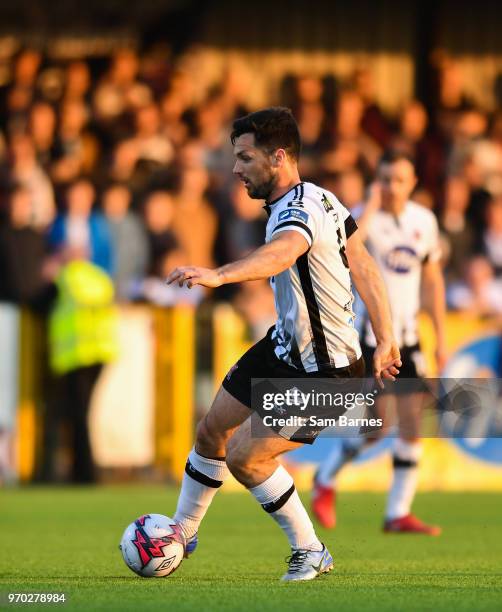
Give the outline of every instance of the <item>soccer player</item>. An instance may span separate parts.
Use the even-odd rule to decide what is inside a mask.
[[[395,337],[399,344],[402,362],[400,379],[419,379],[414,383],[395,387],[395,394],[381,396],[377,401],[377,410],[381,415],[389,414],[391,402],[395,402],[399,424],[399,435],[394,441],[393,456],[393,480],[388,498],[384,527],[385,532],[412,533],[439,535],[441,528],[425,524],[410,512],[417,485],[419,459],[421,454],[420,429],[423,384],[419,380],[424,374],[423,357],[420,350],[417,325],[421,288],[435,328],[436,338],[436,358],[439,372],[445,363],[445,338],[444,334],[445,294],[443,278],[439,262],[441,253],[439,243],[437,222],[433,213],[409,199],[416,183],[415,169],[412,160],[404,154],[390,151],[383,156],[379,164],[376,183],[372,187],[369,200],[358,218],[359,233],[379,266],[389,295]],[[312,509],[322,526],[335,528],[336,476],[344,465],[359,455],[365,446],[373,443],[377,438],[361,436],[336,440],[332,451],[321,464],[315,477]],[[365,360],[369,361],[378,343],[367,316],[363,326],[362,350]]]
[[[312,523],[295,489],[292,477],[276,459],[280,454],[299,447],[301,436],[265,427],[260,415],[251,408],[251,378],[360,377],[364,376],[364,365],[357,333],[353,325],[351,276],[367,308],[377,340],[372,362],[374,375],[381,382],[383,378],[394,380],[401,362],[398,347],[393,337],[389,307],[383,282],[376,265],[364,246],[354,220],[334,195],[313,184],[301,182],[297,166],[301,145],[297,124],[289,109],[276,107],[262,110],[235,120],[231,136],[236,160],[233,172],[243,182],[251,198],[264,199],[268,220],[264,245],[242,259],[215,269],[181,266],[170,273],[166,282],[211,287],[270,277],[275,297],[278,320],[265,337],[246,352],[227,374],[209,412],[198,424],[195,445],[188,458],[175,516],[187,539],[186,555],[191,554],[196,546],[198,528],[216,492],[230,473],[245,486],[285,533],[292,549],[287,573],[282,578],[287,581],[309,580],[333,568],[333,558],[315,533]]]

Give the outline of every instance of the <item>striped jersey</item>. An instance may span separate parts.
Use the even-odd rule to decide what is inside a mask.
[[[276,356],[290,365],[306,372],[315,372],[349,366],[361,356],[358,333],[354,327],[353,296],[348,262],[345,250],[347,240],[357,228],[354,219],[333,194],[311,183],[301,182],[277,200],[264,205],[269,217],[266,229],[266,242],[270,242],[279,232],[292,230],[301,233],[311,247],[290,268],[271,278],[278,318],[272,336]]]
[[[387,289],[391,310],[395,339],[401,347],[412,346],[418,343],[417,315],[420,307],[420,290],[422,265],[427,261],[439,261],[441,254],[437,221],[433,213],[415,202],[408,201],[400,215],[396,216],[387,211],[379,210],[370,219],[367,231],[366,246],[378,265]],[[363,324],[363,337],[366,344],[372,347],[376,346],[376,340],[367,314]],[[358,211],[353,211],[357,218]]]

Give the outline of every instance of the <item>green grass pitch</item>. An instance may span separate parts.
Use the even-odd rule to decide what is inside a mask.
[[[140,514],[151,512],[174,514],[176,490],[149,486],[126,487],[34,488],[2,490],[0,494],[0,589],[5,609],[5,594],[9,592],[66,592],[69,600],[63,610],[183,610],[223,612],[229,610],[264,611],[331,610],[462,611],[501,610],[502,597],[502,494],[476,493],[420,493],[415,504],[416,512],[425,519],[437,521],[445,530],[438,539],[417,536],[385,535],[380,532],[384,494],[350,493],[339,495],[339,528],[334,532],[318,531],[335,558],[335,570],[309,583],[283,584],[278,580],[286,568],[284,560],[288,553],[287,541],[276,525],[247,493],[219,493],[200,530],[200,545],[194,556],[184,562],[174,575],[166,579],[142,579],[129,572],[121,558],[118,545],[123,529]],[[24,605],[24,609],[38,609],[35,605]],[[54,609],[54,605],[44,605],[43,609]]]

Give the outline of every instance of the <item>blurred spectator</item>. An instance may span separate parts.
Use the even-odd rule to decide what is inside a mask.
[[[167,138],[175,146],[179,146],[183,144],[188,137],[188,127],[182,118],[187,109],[183,96],[171,88],[163,97],[160,104],[161,114],[161,123],[163,131]]]
[[[327,186],[323,182],[323,186],[334,193],[346,208],[351,209],[358,205],[363,201],[364,195],[364,181],[361,172],[354,168],[341,172],[338,176],[332,188],[331,186]]]
[[[24,187],[30,193],[31,207],[31,223],[32,227],[43,230],[52,222],[55,212],[54,192],[49,178],[37,161],[35,148],[32,140],[28,135],[19,133],[12,136],[10,144],[10,166],[4,168],[4,185],[17,184]]]
[[[173,230],[173,222],[175,211],[175,206],[173,197],[170,193],[163,191],[156,191],[147,195],[144,204],[144,217],[146,225],[149,250],[149,262],[148,275],[153,276],[162,277],[164,268],[164,260],[171,252],[179,248],[179,243]]]
[[[488,204],[486,211],[486,228],[482,234],[481,249],[493,267],[497,276],[502,277],[502,195],[492,198]]]
[[[471,117],[470,121],[473,125],[468,129],[460,123],[459,131],[461,132],[460,142],[464,139],[464,146],[457,149],[457,159],[452,154],[452,163],[456,162],[460,156],[470,157],[477,168],[480,184],[490,193],[495,195],[502,194],[502,143],[487,134],[488,118],[484,114],[474,111],[469,111],[466,115]]]
[[[161,122],[160,111],[156,104],[152,102],[140,108],[136,111],[136,131],[133,140],[137,150],[138,159],[159,164],[166,164],[171,161],[173,154],[173,148],[166,135],[161,133]]]
[[[45,236],[33,228],[31,223],[32,211],[31,194],[25,187],[15,187],[11,194],[8,203],[8,218],[6,223],[0,227],[0,301],[37,307],[45,307],[52,294],[50,290],[51,270],[56,270],[47,253]]]
[[[435,102],[435,125],[448,140],[452,137],[453,132],[458,115],[462,111],[471,106],[471,103],[465,95],[462,71],[460,65],[442,52],[437,52],[435,60],[437,69],[438,85],[437,98]]]
[[[364,103],[358,93],[352,90],[345,90],[340,93],[337,105],[334,147],[323,156],[323,169],[328,172],[341,172],[356,167],[366,175],[375,169],[381,152],[380,148],[376,142],[362,130],[361,123],[364,110]]]
[[[5,131],[8,135],[25,130],[27,125],[29,109],[35,97],[37,76],[41,64],[42,58],[41,53],[34,49],[27,48],[21,51],[14,60],[13,72],[12,77],[9,83],[0,90],[0,107],[2,111],[0,117],[0,121]]]
[[[297,79],[296,86],[297,99],[294,112],[297,119],[302,141],[302,153],[299,167],[301,176],[306,180],[316,180],[319,172],[319,156],[330,147],[330,139],[327,113],[323,101],[323,84],[319,77],[305,75]]]
[[[191,289],[174,285],[165,285],[165,278],[175,267],[185,265],[192,262],[188,253],[183,250],[174,229],[174,223],[179,195],[175,198],[171,193],[164,191],[155,191],[147,195],[144,205],[144,214],[147,230],[150,254],[150,263],[147,276],[139,288],[142,295],[152,303],[164,306],[168,306],[181,303],[196,305],[201,301],[204,295],[203,287],[196,286]],[[201,235],[197,231],[196,214],[192,217],[189,211],[190,200],[186,211],[188,221],[195,221],[194,235],[201,239]],[[182,239],[185,228],[184,221],[181,225]],[[197,213],[197,200],[193,212]],[[188,246],[193,246],[189,239]]]
[[[166,40],[158,41],[148,45],[148,49],[139,57],[139,70],[138,74],[141,81],[147,85],[151,90],[155,98],[159,97],[166,91],[166,84],[169,80],[171,72],[171,48]]]
[[[448,282],[459,281],[463,278],[465,270],[465,262],[473,253],[475,245],[475,235],[467,220],[466,215],[470,195],[468,182],[461,176],[450,176],[446,182],[444,203],[442,207],[439,223],[442,234],[446,237],[447,243],[446,247],[447,251],[446,272]]]
[[[216,88],[208,97],[195,111],[195,122],[194,129],[197,140],[202,148],[205,168],[211,173],[216,187],[228,186],[232,178],[232,170],[234,163],[232,149],[229,145],[230,126],[225,119],[225,102],[222,92]]]
[[[65,80],[64,101],[84,101],[87,106],[90,102],[90,97],[89,95],[91,83],[91,76],[89,67],[85,61],[77,61],[72,62],[67,66],[65,74]]]
[[[502,279],[495,279],[493,268],[488,260],[482,256],[476,256],[468,262],[465,274],[465,282],[451,285],[448,291],[448,304],[455,309],[465,311],[473,315],[480,316],[493,316],[502,314]]]
[[[109,173],[109,177],[114,181],[121,182],[134,183],[134,173],[138,159],[139,153],[135,141],[129,139],[118,142],[113,152],[111,166]]]
[[[244,257],[251,251],[263,244],[263,237],[265,234],[266,220],[261,201],[250,198],[244,185],[241,181],[235,181],[232,189],[230,193],[230,199],[232,206],[231,212],[222,219],[224,230],[224,235],[227,247],[227,256],[230,261]]]
[[[214,264],[213,251],[217,228],[217,216],[213,208],[209,203],[206,197],[206,192],[209,185],[209,176],[207,171],[202,165],[188,164],[181,168],[179,188],[175,195],[175,210],[173,222],[173,228],[180,246],[186,256],[186,264],[211,268]]]
[[[224,111],[225,121],[228,123],[233,121],[236,117],[246,115],[249,111],[247,104],[247,97],[249,89],[253,84],[253,76],[249,70],[245,65],[228,63],[222,78],[222,103]]]
[[[135,288],[145,276],[148,268],[149,247],[145,229],[141,221],[134,213],[129,210],[131,201],[131,193],[125,185],[119,184],[113,184],[104,191],[102,198],[102,207],[109,224],[114,255],[114,266],[113,277],[117,299],[124,302],[135,296]]]
[[[387,148],[392,135],[391,126],[376,102],[375,89],[372,71],[366,68],[358,68],[354,73],[352,77],[352,84],[354,89],[359,95],[364,105],[364,109],[361,121],[361,128],[383,149]]]
[[[49,355],[51,368],[55,376],[55,396],[50,405],[45,424],[45,464],[42,477],[54,478],[56,470],[54,437],[60,424],[69,424],[69,438],[71,454],[71,481],[78,483],[93,483],[96,479],[87,419],[93,391],[105,364],[115,359],[118,353],[116,312],[113,305],[113,284],[105,271],[87,261],[75,260],[64,265],[56,279],[58,294],[49,318]]]
[[[93,102],[97,120],[109,125],[123,119],[126,112],[131,111],[151,102],[152,98],[151,90],[138,80],[139,59],[136,53],[129,49],[123,49],[116,52],[111,61],[110,68],[96,88]]]
[[[484,229],[486,220],[486,207],[490,199],[490,194],[483,186],[482,176],[480,168],[471,154],[467,154],[461,166],[461,175],[465,178],[469,185],[470,193],[470,198],[467,213],[468,220],[471,227],[479,239]]]
[[[45,237],[32,227],[32,211],[31,194],[24,187],[15,187],[10,195],[7,205],[7,218],[0,228],[0,336],[2,340],[2,356],[0,356],[0,484],[7,483],[15,480],[16,467],[15,454],[15,439],[18,404],[19,357],[20,306],[28,306],[44,313],[55,294],[50,279],[58,268],[47,259]]]
[[[428,190],[433,196],[436,203],[440,201],[442,182],[444,175],[446,163],[445,145],[436,134],[428,129],[428,114],[422,103],[416,100],[412,100],[404,107],[400,117],[400,131],[392,140],[392,147],[401,150],[411,156],[415,161],[417,175],[420,186]]]
[[[113,257],[111,236],[109,225],[106,219],[101,213],[92,211],[95,198],[95,190],[90,180],[80,178],[71,184],[67,191],[65,212],[57,217],[50,231],[49,240],[51,247],[66,261],[76,259],[87,260],[102,268],[110,275],[113,270]]]
[[[53,150],[55,138],[56,122],[56,114],[52,105],[46,102],[38,102],[32,106],[29,118],[29,133],[34,145],[38,162],[47,172],[50,168],[51,160],[54,152]]]
[[[96,165],[99,154],[99,143],[92,133],[86,128],[89,120],[88,111],[84,102],[80,100],[69,100],[64,102],[61,108],[60,122],[56,141],[55,162],[52,169],[53,179],[58,183],[66,184],[74,180],[81,174],[91,175]]]
[[[497,171],[497,148],[485,139],[488,123],[488,117],[478,109],[468,108],[457,114],[452,133],[448,163],[448,169],[450,173],[455,174],[461,172],[468,160],[473,166],[477,175],[476,179],[479,187],[488,189],[488,179],[491,173]]]

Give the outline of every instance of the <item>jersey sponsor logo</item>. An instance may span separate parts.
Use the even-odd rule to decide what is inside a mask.
[[[283,221],[289,219],[298,219],[306,224],[308,223],[309,215],[305,211],[296,209],[291,209],[283,211],[279,214],[278,221]]]
[[[399,274],[405,274],[410,272],[413,267],[419,260],[418,254],[413,248],[406,246],[397,246],[390,250],[384,258],[384,262],[387,268]]]
[[[321,200],[322,203],[324,208],[327,213],[333,210],[334,210],[334,208],[332,204],[325,194],[323,194]]]

